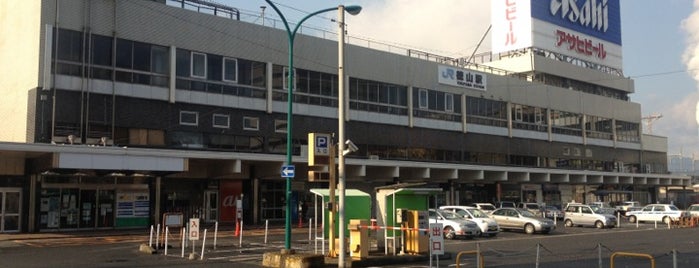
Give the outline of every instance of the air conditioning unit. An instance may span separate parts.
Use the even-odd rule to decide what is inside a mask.
[[[372,160],[378,160],[379,158],[379,156],[377,155],[369,155],[369,159]]]

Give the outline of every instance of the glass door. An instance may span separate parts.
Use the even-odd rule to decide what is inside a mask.
[[[107,227],[114,227],[114,212],[115,194],[115,190],[98,190],[98,200],[96,209],[97,209],[96,213],[97,225],[98,228]]]
[[[204,201],[204,213],[203,218],[205,222],[212,222],[218,220],[218,208],[219,200],[217,191],[206,191]]]
[[[96,198],[96,190],[86,190],[82,189],[84,190],[80,190],[80,228],[96,228],[95,224]]]
[[[73,229],[78,228],[79,216],[78,202],[79,190],[71,188],[67,188],[65,189],[61,189],[60,201],[60,229]]]
[[[0,188],[0,233],[5,232],[19,232],[20,224],[21,202],[21,189],[17,188]]]

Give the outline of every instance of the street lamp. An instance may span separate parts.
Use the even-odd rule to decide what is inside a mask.
[[[293,92],[293,75],[294,70],[293,65],[293,47],[295,36],[302,23],[311,17],[318,14],[335,10],[344,10],[353,15],[358,14],[361,10],[361,6],[349,6],[347,7],[341,6],[319,10],[315,12],[311,13],[304,17],[298,22],[292,31],[285,17],[279,9],[275,6],[271,0],[265,0],[275,11],[280,17],[286,29],[288,37],[288,48],[289,52],[288,63],[288,73],[287,88],[288,92],[287,99],[288,104],[287,121],[287,137],[286,160],[286,165],[292,165],[292,156],[293,126],[292,122]],[[289,250],[291,248],[290,244],[291,238],[291,191],[291,178],[286,178],[286,208],[285,231],[285,249]],[[344,20],[344,12],[341,12],[342,16],[342,20]],[[344,248],[341,244],[341,249],[345,249]]]

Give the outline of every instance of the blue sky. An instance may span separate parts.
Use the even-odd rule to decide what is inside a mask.
[[[684,22],[693,12],[695,4],[690,0],[621,0],[623,64],[624,75],[634,79],[636,93],[631,95],[631,100],[641,104],[643,116],[663,115],[652,124],[652,134],[668,137],[668,154],[699,155],[699,128],[696,109],[699,98],[697,83],[691,74],[699,69],[699,57],[695,67],[688,67],[682,59],[686,49],[696,47],[699,40],[691,41],[689,31],[693,30],[699,32],[699,18],[695,24],[683,27]],[[275,4],[284,14],[290,22],[296,21],[310,12],[342,4],[347,5],[359,4],[364,8],[358,16],[347,16],[348,35],[361,37],[391,44],[427,51],[446,56],[466,56],[472,53],[490,23],[490,1],[476,0],[362,0],[350,1],[328,0],[274,0]],[[239,8],[245,17],[259,16],[262,6],[268,6],[264,0],[216,0],[221,3]],[[329,12],[305,21],[303,26],[312,26],[335,31],[331,19],[336,18],[336,13]],[[489,51],[489,36],[487,36],[477,53]],[[266,17],[278,17],[269,6],[265,10]],[[645,134],[650,129],[644,124]]]

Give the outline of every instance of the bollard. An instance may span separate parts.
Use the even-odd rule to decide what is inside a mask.
[[[186,234],[184,228],[182,228],[181,233],[182,238],[181,245],[181,257],[184,258],[185,244],[185,238]]]
[[[657,220],[655,220],[654,223],[654,228],[657,229]]]
[[[308,242],[309,246],[311,244],[312,236],[312,218],[309,218],[308,231]]]
[[[242,247],[242,246],[243,230],[243,223],[241,220],[240,226],[240,230],[239,243],[239,247],[243,248]]]
[[[168,239],[169,227],[166,226],[164,236],[165,234],[164,241],[164,255],[167,256],[168,246]]]
[[[621,227],[620,222],[620,214],[621,213],[617,212],[617,228],[620,228]]]
[[[149,243],[149,247],[151,247],[152,249],[153,235],[154,227],[152,224],[150,227]]]
[[[265,220],[265,227],[264,240],[264,244],[267,244],[268,232],[268,220]]]
[[[214,250],[216,249],[217,239],[218,223],[218,221],[216,221],[215,224],[214,235],[214,239],[213,246]]]
[[[160,233],[160,224],[157,225],[156,238],[156,250],[159,249],[159,245]]]
[[[202,245],[201,249],[201,253],[200,260],[203,260],[204,256],[204,252],[206,239],[207,229],[204,230]]]

